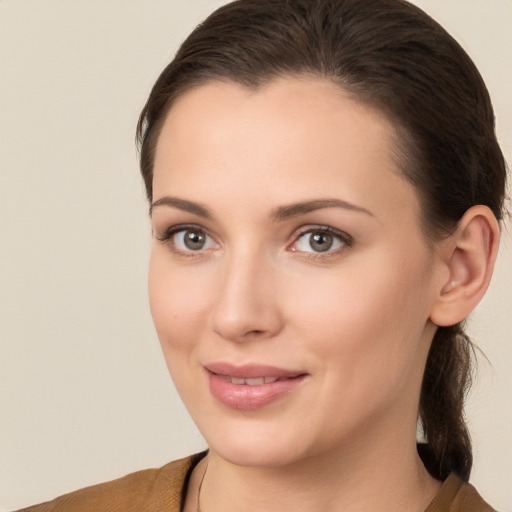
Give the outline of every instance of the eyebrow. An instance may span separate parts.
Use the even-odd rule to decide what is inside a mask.
[[[183,211],[188,212],[207,219],[213,219],[213,216],[209,209],[203,205],[190,201],[174,197],[164,196],[151,204],[149,210],[149,214],[151,218],[152,212],[156,207],[165,206],[173,207]]]
[[[270,219],[274,221],[282,221],[297,216],[309,213],[316,210],[335,207],[366,214],[373,217],[374,215],[368,210],[362,207],[346,201],[338,199],[315,199],[282,206],[274,208],[270,215]]]
[[[343,200],[327,198],[329,199],[316,199],[294,203],[277,207],[272,210],[269,217],[271,221],[277,222],[282,221],[320,209],[331,208],[335,207],[366,214],[373,217],[373,213],[362,207]],[[175,197],[165,196],[151,203],[149,211],[150,217],[155,207],[166,206],[173,207],[178,209],[210,220],[214,218],[212,213],[205,205]]]

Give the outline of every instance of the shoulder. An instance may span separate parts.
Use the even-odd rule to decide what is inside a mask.
[[[475,488],[470,483],[463,483],[454,501],[454,511],[469,512],[497,512],[488,503],[484,501]]]
[[[158,469],[149,469],[136,472],[115,480],[92,486],[64,495],[54,500],[20,510],[17,512],[139,512],[152,511],[179,512],[183,490],[191,468],[202,458],[202,453],[189,457],[174,461]]]
[[[456,474],[452,473],[442,485],[437,495],[425,512],[497,512],[487,503],[486,503],[473,486],[459,478]]]

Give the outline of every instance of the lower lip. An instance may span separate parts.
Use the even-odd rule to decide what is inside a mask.
[[[256,410],[268,405],[291,392],[295,389],[305,380],[306,376],[302,375],[296,377],[280,380],[270,383],[258,385],[233,384],[224,377],[215,374],[207,371],[208,375],[210,391],[214,398],[227,407],[233,409],[249,411]]]

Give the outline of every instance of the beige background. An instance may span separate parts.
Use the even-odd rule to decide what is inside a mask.
[[[149,236],[142,182],[139,177],[133,140],[137,115],[156,77],[187,33],[221,0],[0,0],[0,484],[0,511],[46,500],[75,488],[113,478],[141,468],[155,466],[204,448],[204,443],[180,403],[168,377],[148,311],[145,283]],[[475,314],[471,324],[473,333],[493,366],[483,360],[468,412],[476,448],[473,481],[495,507],[512,512],[512,242],[507,234],[490,292]],[[512,2],[508,0],[421,0],[416,1],[448,28],[472,55],[489,86],[498,115],[499,136],[509,162],[512,158]]]

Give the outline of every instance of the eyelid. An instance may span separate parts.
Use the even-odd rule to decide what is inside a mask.
[[[206,229],[199,225],[195,224],[183,223],[185,224],[177,224],[170,226],[165,229],[161,235],[155,235],[156,239],[163,242],[169,239],[171,236],[180,231],[192,230],[193,229],[203,232],[209,236]]]
[[[302,254],[307,257],[314,258],[326,258],[337,255],[348,247],[352,247],[354,243],[353,237],[345,232],[326,225],[310,225],[301,227],[295,235],[292,243],[288,245],[289,250]],[[339,239],[342,243],[342,247],[332,250],[328,250],[324,252],[306,251],[301,251],[291,248],[294,245],[298,242],[300,238],[309,233],[327,233]]]
[[[173,236],[182,231],[193,230],[199,231],[214,242],[217,247],[219,245],[215,238],[211,236],[205,228],[196,224],[176,224],[178,225],[173,225],[164,230],[163,234],[159,235],[155,234],[155,238],[161,243],[169,245],[171,250],[176,253],[187,256],[198,256],[210,249],[189,250],[185,251],[176,247],[171,240]]]

